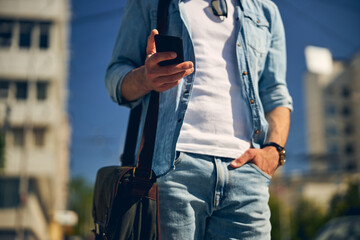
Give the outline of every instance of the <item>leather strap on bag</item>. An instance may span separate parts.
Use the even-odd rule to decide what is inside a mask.
[[[134,175],[142,178],[146,178],[151,179],[152,171],[152,162],[156,137],[157,126],[159,106],[160,96],[159,92],[151,91],[150,96],[149,105],[147,111],[145,123],[142,138],[139,152],[140,151],[137,164],[136,173],[134,169]],[[168,11],[170,0],[159,0],[158,6],[157,19],[157,28],[160,34],[165,34],[166,32]]]
[[[123,153],[120,158],[120,159],[122,166],[131,166],[134,164],[135,160],[134,154],[135,152],[138,133],[142,107],[141,103],[134,108],[130,111],[126,136]]]
[[[170,2],[170,0],[159,0],[158,6],[157,17],[157,29],[159,32],[159,34],[165,34],[166,32],[167,22],[168,10]]]

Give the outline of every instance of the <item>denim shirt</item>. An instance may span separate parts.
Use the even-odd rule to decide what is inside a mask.
[[[242,86],[243,95],[247,101],[252,121],[252,147],[259,148],[265,141],[268,129],[268,124],[265,118],[265,114],[277,107],[282,106],[292,110],[292,99],[289,94],[286,83],[286,57],[285,38],[283,26],[279,11],[275,4],[268,0],[239,0],[236,9],[237,19],[240,23],[237,32],[236,54],[239,73],[239,82]],[[139,133],[142,132],[149,100],[149,94],[137,100],[130,102],[123,99],[120,91],[122,82],[127,73],[134,69],[143,65],[146,57],[146,51],[147,39],[152,30],[156,28],[158,0],[128,0],[120,26],[111,61],[107,69],[105,81],[107,89],[112,99],[120,105],[125,105],[131,108],[141,103],[143,108],[140,124]],[[161,93],[160,98],[157,133],[156,137],[153,162],[153,170],[157,176],[163,175],[174,168],[176,145],[191,94],[195,72],[184,78],[178,86]],[[184,12],[184,3],[180,0],[171,0],[168,18],[167,34],[183,38],[184,56],[185,60],[193,62],[196,70],[196,65],[192,40],[189,29],[191,28]],[[135,159],[137,158],[141,134],[138,134],[138,141]]]

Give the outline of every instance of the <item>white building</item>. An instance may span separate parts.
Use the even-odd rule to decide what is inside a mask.
[[[327,60],[316,59],[317,57],[307,55],[307,62],[309,71],[306,75],[305,79],[306,83],[306,89],[307,133],[308,152],[310,156],[310,162],[313,168],[317,170],[350,172],[360,172],[360,63],[360,51],[351,58],[347,61],[337,61],[333,62],[330,55],[330,65],[327,71],[319,70],[325,65],[329,65]],[[316,63],[312,63],[311,58],[315,58]]]
[[[305,49],[308,71],[305,76],[305,92],[306,106],[307,134],[306,138],[308,153],[307,159],[310,165],[310,171],[303,175],[295,176],[290,176],[286,179],[281,179],[273,185],[279,184],[286,186],[286,193],[289,200],[292,204],[303,197],[314,201],[317,205],[327,209],[330,201],[334,194],[344,193],[349,182],[354,181],[359,181],[360,177],[360,67],[360,52],[356,53],[352,58],[346,61],[334,61],[329,50],[315,47]]]
[[[0,0],[0,128],[5,135],[5,159],[0,176],[0,239],[14,239],[16,235],[22,239],[62,239],[62,228],[54,219],[55,212],[66,209],[68,176],[70,129],[67,114],[67,85],[69,4],[68,0]]]

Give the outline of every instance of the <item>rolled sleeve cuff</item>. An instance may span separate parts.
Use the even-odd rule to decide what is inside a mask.
[[[128,101],[123,98],[121,93],[121,89],[122,83],[126,75],[136,67],[129,65],[118,65],[116,68],[112,69],[108,69],[106,76],[106,86],[109,93],[109,94],[114,102],[116,102],[120,105],[126,106],[130,108],[134,108],[136,106],[141,102],[141,98],[132,101]]]
[[[283,86],[281,86],[274,90],[268,91],[268,94],[264,93],[261,95],[261,99],[264,110],[265,113],[269,112],[277,107],[285,107],[289,109],[291,111],[293,111],[293,102],[292,98],[289,93],[287,87]]]

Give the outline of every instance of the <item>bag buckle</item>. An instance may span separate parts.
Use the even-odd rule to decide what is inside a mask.
[[[132,174],[134,178],[136,177],[135,174],[137,167],[134,167],[133,170],[133,174]],[[152,171],[150,171],[149,180],[151,180],[153,176],[152,173]]]

